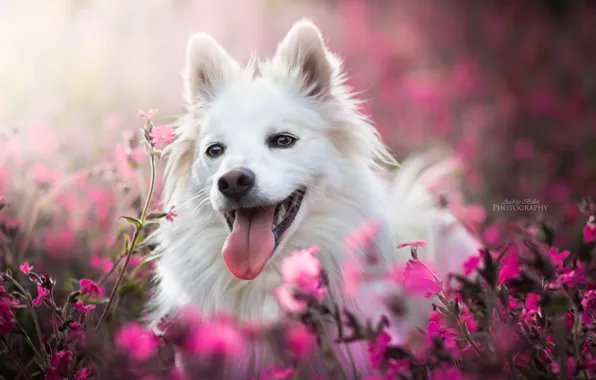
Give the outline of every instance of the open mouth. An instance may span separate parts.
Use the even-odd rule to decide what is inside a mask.
[[[279,243],[279,239],[291,224],[295,218],[299,210],[306,191],[305,189],[298,189],[283,201],[274,205],[262,206],[253,207],[255,209],[262,208],[262,209],[274,207],[271,227],[275,240],[275,249]],[[226,221],[231,232],[232,232],[238,209],[230,211],[224,213]]]
[[[234,276],[242,279],[249,280],[256,278],[263,268],[277,247],[284,233],[292,224],[299,210],[306,192],[306,188],[300,188],[292,193],[291,195],[281,202],[274,204],[231,210],[224,213],[230,232],[222,251],[225,263]]]

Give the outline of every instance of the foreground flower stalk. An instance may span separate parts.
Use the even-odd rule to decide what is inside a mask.
[[[101,315],[95,328],[96,331],[100,329],[106,318],[114,301],[131,260],[132,257],[135,252],[140,235],[146,224],[146,220],[155,188],[156,172],[156,159],[159,153],[155,148],[155,145],[149,137],[154,127],[150,118],[147,117],[143,135],[145,139],[144,141],[147,145],[147,152],[150,158],[150,180],[148,193],[142,210],[139,219],[129,218],[131,217],[124,218],[134,226],[134,231],[131,239],[126,241],[126,258],[109,298],[104,310]]]

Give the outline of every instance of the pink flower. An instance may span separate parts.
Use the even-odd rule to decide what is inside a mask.
[[[37,165],[34,169],[34,176],[37,182],[41,184],[49,183],[54,182],[60,179],[61,177],[60,173],[42,165]]]
[[[78,322],[72,322],[68,324],[69,330],[68,332],[67,343],[71,343],[79,341],[79,342],[83,343],[85,338],[84,333]]]
[[[521,271],[521,267],[515,255],[514,254],[510,254],[503,257],[502,261],[502,265],[501,269],[499,273],[499,283],[503,283],[509,280],[518,276]]]
[[[62,350],[64,351],[59,351],[55,354],[51,355],[50,360],[51,366],[57,369],[66,370],[72,362],[73,358],[73,352],[66,350]]]
[[[90,375],[91,377],[92,371],[93,370],[86,368],[82,368],[82,369],[78,371],[74,374],[75,380],[91,380]]]
[[[366,219],[356,230],[352,232],[344,239],[343,246],[344,250],[354,256],[359,250],[367,251],[373,243],[375,238],[377,237],[381,229],[381,225],[377,220],[371,219]]]
[[[481,260],[480,256],[473,256],[464,262],[463,267],[464,271],[464,275],[468,276],[477,269],[481,261]]]
[[[583,230],[583,232],[584,240],[589,243],[594,242],[596,239],[596,223],[589,223],[591,222],[587,223]]]
[[[316,338],[305,326],[301,324],[297,324],[290,328],[287,332],[287,343],[290,350],[295,357],[299,359],[302,359],[307,357],[311,354],[316,343]]]
[[[500,234],[500,230],[497,228],[493,226],[487,228],[484,232],[484,239],[487,244],[496,244],[498,241]]]
[[[150,133],[150,137],[152,138],[152,141],[158,149],[162,149],[164,147],[174,142],[176,135],[174,131],[171,127],[165,126],[158,126],[153,129]]]
[[[32,270],[33,270],[34,266],[28,264],[28,262],[24,262],[19,268],[24,274],[29,275]]]
[[[50,291],[49,290],[44,288],[39,285],[37,285],[38,296],[32,301],[34,306],[40,306],[42,303],[45,297],[49,295],[50,293]]]
[[[117,333],[115,338],[115,342],[118,347],[126,351],[135,359],[143,361],[152,356],[158,347],[158,343],[154,335],[150,332],[146,330],[136,323],[131,323],[121,328]]]
[[[463,306],[462,309],[460,318],[465,325],[468,330],[468,331],[472,332],[476,331],[477,323],[474,319],[467,306]]]
[[[304,310],[306,306],[306,302],[301,300],[296,299],[294,295],[296,288],[293,284],[283,284],[274,289],[273,293],[276,299],[284,311],[291,313],[294,312],[299,312]]]
[[[362,270],[361,266],[359,262],[356,258],[347,258],[341,265],[341,274],[342,282],[344,293],[346,297],[355,297],[359,288],[360,284],[362,280]]]
[[[81,279],[80,282],[80,295],[84,295],[88,294],[95,297],[102,297],[104,293],[104,289],[105,288],[101,287],[91,280],[87,279]]]
[[[391,341],[391,336],[387,332],[383,331],[376,337],[374,342],[369,342],[368,347],[369,359],[374,369],[375,368],[380,368],[385,359],[385,352],[387,347]]]
[[[549,288],[554,289],[558,288],[563,285],[574,286],[580,284],[586,283],[586,280],[584,276],[584,265],[580,263],[574,270],[564,267],[560,270],[563,272],[558,275],[554,281],[549,284]]]
[[[272,363],[269,368],[263,372],[261,380],[279,380],[288,379],[296,372],[291,368],[286,368],[282,367],[276,368]]]
[[[320,286],[321,284],[321,267],[319,262],[315,255],[318,250],[316,246],[311,248],[299,250],[294,252],[284,259],[281,265],[281,272],[284,283],[295,284],[301,290],[307,293],[312,294],[320,298],[322,295]]]
[[[442,284],[425,265],[417,261],[410,261],[405,264],[405,266],[397,267],[390,273],[390,280],[404,287],[405,290],[413,294],[423,294],[427,299],[435,296],[442,291]]]
[[[226,318],[221,318],[215,320],[206,322],[194,327],[186,344],[185,349],[192,353],[205,357],[221,355],[232,357],[238,357],[242,355],[245,346],[244,337],[240,329],[235,325],[233,320]]]
[[[111,259],[106,257],[102,257],[94,255],[91,259],[90,264],[92,268],[101,270],[103,272],[108,272],[112,269],[113,265],[112,261]]]
[[[50,367],[45,374],[44,379],[45,380],[62,380],[66,377],[61,373],[64,372],[53,367]]]
[[[13,313],[11,309],[11,303],[9,299],[0,297],[0,335],[9,334],[16,326],[16,321]]]
[[[516,309],[521,307],[521,305],[519,301],[513,297],[511,296],[509,296],[508,303],[508,307],[511,309]]]
[[[540,306],[541,294],[531,293],[527,296],[525,303],[526,309],[531,312],[536,314],[539,310]]]
[[[584,309],[584,313],[582,315],[582,321],[586,324],[592,324],[592,316],[596,311],[596,290],[590,290],[585,293],[581,303]]]
[[[172,222],[174,221],[174,218],[178,216],[178,214],[175,209],[175,206],[172,205],[169,211],[165,217],[167,221]]]
[[[411,247],[416,248],[423,247],[426,245],[426,241],[422,240],[417,241],[408,243],[403,243],[399,245],[398,246],[397,248]]]
[[[155,116],[157,114],[158,110],[159,109],[151,109],[146,112],[142,110],[139,109],[137,115],[139,117],[142,119],[149,120]]]
[[[76,310],[84,314],[85,314],[90,311],[95,309],[97,307],[94,305],[83,305],[85,304],[81,301],[77,301],[75,304],[75,310]]]
[[[428,325],[427,332],[427,338],[439,338],[443,340],[446,348],[450,351],[456,347],[455,339],[456,335],[456,331],[452,328],[448,327],[443,318],[438,321],[430,321]]]
[[[568,378],[574,378],[575,372],[576,372],[577,364],[576,359],[573,357],[568,357],[567,360],[567,372]],[[558,361],[553,361],[551,365],[551,366],[553,373],[557,374],[560,372],[560,368],[559,363]]]
[[[569,251],[563,251],[559,253],[559,252],[558,248],[553,247],[550,251],[550,256],[552,260],[557,266],[559,268],[563,267],[563,262],[565,258],[569,255]]]

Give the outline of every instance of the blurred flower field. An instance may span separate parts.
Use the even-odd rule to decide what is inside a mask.
[[[447,284],[437,282],[427,264],[415,260],[416,242],[401,248],[412,250],[413,259],[405,268],[395,268],[387,278],[422,294],[441,297],[426,329],[414,335],[408,347],[390,346],[383,332],[385,321],[374,321],[372,328],[356,318],[348,318],[349,339],[370,341],[370,362],[380,370],[377,379],[590,378],[596,375],[594,243],[596,239],[596,208],[589,197],[596,195],[596,10],[587,2],[570,5],[562,1],[494,2],[439,1],[279,0],[209,1],[167,0],[128,1],[62,0],[52,2],[0,1],[0,186],[0,379],[185,378],[172,367],[172,345],[213,366],[199,365],[201,378],[217,378],[224,361],[241,354],[244,341],[276,332],[265,329],[257,333],[226,318],[203,325],[191,310],[182,322],[163,321],[166,333],[158,336],[142,328],[143,309],[151,291],[152,249],[142,241],[157,223],[167,223],[176,216],[175,209],[165,210],[159,203],[162,164],[158,152],[174,138],[167,126],[182,112],[181,77],[186,40],[192,32],[209,31],[241,61],[255,52],[269,54],[296,18],[311,17],[321,28],[331,48],[344,58],[351,84],[367,101],[363,105],[398,158],[439,145],[448,145],[466,165],[464,195],[449,200],[449,208],[484,240],[487,249],[466,264],[466,276]],[[289,358],[273,364],[263,379],[301,378],[299,361],[318,349],[312,326],[301,322],[308,313],[323,313],[341,324],[344,318],[320,304],[312,286],[325,279],[322,270],[300,287],[305,299],[283,298],[291,309],[282,326]],[[532,199],[548,207],[544,212],[503,212],[497,207],[507,199]],[[351,241],[363,245],[375,232],[365,225]],[[345,286],[357,287],[359,275],[347,269]],[[296,263],[316,266],[305,252],[297,252]],[[227,333],[209,338],[208,331],[214,327]]]

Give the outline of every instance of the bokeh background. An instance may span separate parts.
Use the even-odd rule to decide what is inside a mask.
[[[308,16],[319,25],[331,49],[343,57],[351,84],[367,102],[363,105],[398,158],[445,143],[467,164],[464,183],[471,207],[459,209],[462,217],[482,231],[494,217],[492,207],[506,199],[532,198],[549,207],[546,217],[557,221],[574,219],[577,208],[573,205],[579,196],[595,194],[596,184],[596,17],[594,2],[555,0],[499,1],[431,0],[79,0],[1,0],[0,7],[0,192],[10,204],[0,215],[4,234],[19,232],[17,255],[4,257],[3,265],[15,265],[31,252],[37,259],[51,258],[46,265],[64,265],[65,260],[78,261],[100,272],[110,270],[120,251],[123,225],[116,217],[124,213],[135,213],[147,183],[146,162],[138,133],[143,123],[136,115],[138,109],[159,108],[156,123],[169,123],[182,112],[181,79],[186,41],[192,32],[206,31],[214,35],[239,61],[247,60],[252,53],[273,54],[276,45],[296,20]],[[543,217],[525,213],[522,218]]]

